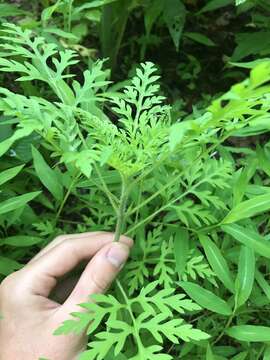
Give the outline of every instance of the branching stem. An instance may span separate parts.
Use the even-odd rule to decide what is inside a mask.
[[[183,175],[184,171],[183,169],[179,174],[178,174],[170,181],[162,187],[156,192],[139,204],[134,208],[132,210],[128,212],[127,216],[129,216],[136,212],[138,210],[146,205],[150,202],[167,189],[178,182],[179,181],[181,181],[181,176]],[[215,143],[198,156],[195,160],[195,161],[200,159],[201,157],[206,155],[213,151],[216,147],[227,139],[231,134],[230,132],[229,132]],[[144,173],[133,182],[133,186],[139,181],[143,179],[153,171],[157,167],[157,163],[158,165],[162,163],[168,158],[169,154],[169,152],[163,159],[163,161],[158,162],[150,169],[148,171]],[[194,163],[192,163],[191,166],[194,166]]]

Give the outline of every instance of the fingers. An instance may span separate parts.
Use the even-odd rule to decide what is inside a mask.
[[[112,243],[105,246],[99,250],[89,263],[85,269],[72,293],[59,310],[62,311],[65,316],[71,312],[78,310],[77,304],[79,304],[87,301],[89,295],[99,293],[105,292],[119,272],[128,258],[130,249],[130,242],[127,244],[118,242],[120,243]]]
[[[58,236],[45,247],[28,262],[31,263],[35,261],[41,257],[43,255],[56,246],[65,241],[70,240],[81,238],[88,238],[89,236],[93,236],[101,234],[109,234],[105,232],[85,232],[87,233],[75,234],[67,234]]]
[[[112,243],[114,235],[111,233],[90,233],[85,236],[75,236],[56,244],[46,251],[38,258],[34,261],[28,264],[23,270],[27,276],[25,277],[28,283],[30,282],[32,291],[33,294],[47,297],[55,286],[57,281],[57,278],[63,276],[71,270],[83,260],[88,260],[101,249],[108,244]],[[131,239],[123,236],[121,238],[121,242],[131,245]]]

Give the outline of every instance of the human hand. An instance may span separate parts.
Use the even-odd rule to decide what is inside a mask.
[[[12,274],[5,279],[0,286],[0,360],[37,360],[41,358],[52,360],[75,360],[79,353],[85,349],[87,342],[86,335],[68,335],[54,336],[53,333],[63,321],[67,319],[70,313],[79,310],[77,305],[86,301],[91,294],[104,292],[109,286],[129,256],[129,250],[132,245],[132,239],[122,236],[119,243],[113,243],[113,234],[101,232],[77,234],[58,237],[33,258],[24,268]],[[48,298],[51,292],[55,287],[58,279],[70,271],[83,260],[89,261],[72,292],[62,305]]]

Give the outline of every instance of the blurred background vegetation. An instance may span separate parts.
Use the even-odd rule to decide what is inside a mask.
[[[149,60],[158,65],[162,79],[162,90],[173,104],[173,110],[178,117],[194,111],[198,111],[221,93],[227,90],[231,84],[242,80],[247,75],[248,62],[260,57],[267,58],[270,53],[270,2],[266,0],[218,0],[62,0],[55,1],[45,0],[36,1],[20,0],[2,1],[0,3],[0,22],[15,22],[24,28],[28,28],[49,40],[58,44],[60,48],[68,48],[76,50],[86,68],[99,57],[108,59],[106,63],[112,79],[118,81],[118,88],[122,85],[121,80],[133,74],[135,67],[142,61]],[[31,95],[37,90],[28,84],[24,84],[23,93]]]

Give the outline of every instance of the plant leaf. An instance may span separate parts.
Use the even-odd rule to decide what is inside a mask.
[[[178,229],[175,235],[174,242],[174,254],[176,262],[176,269],[178,273],[180,280],[182,275],[185,270],[189,252],[189,240],[188,233],[186,230],[182,229]]]
[[[17,236],[13,236],[3,239],[3,241],[0,240],[0,246],[3,245],[7,245],[17,247],[26,247],[34,245],[39,243],[44,240],[43,239],[39,237],[30,236],[18,235]]]
[[[206,12],[215,10],[229,5],[233,3],[235,1],[233,0],[209,0],[206,5],[199,11],[199,14],[201,14]]]
[[[216,46],[216,44],[209,38],[205,35],[200,33],[194,32],[185,32],[184,35],[192,40],[204,45],[209,46]]]
[[[205,235],[199,234],[199,239],[204,249],[207,259],[209,262],[213,270],[219,279],[225,286],[225,287],[233,293],[234,293],[234,283],[233,278],[226,261],[220,250],[213,241],[211,241],[209,237]]]
[[[237,326],[234,326],[230,328],[226,331],[227,335],[239,341],[254,342],[269,342],[270,340],[270,327],[259,326],[253,325],[241,325]]]
[[[204,308],[205,308],[213,312],[223,315],[228,316],[232,314],[232,310],[228,304],[228,303],[214,294],[208,290],[205,289],[194,283],[190,282],[179,282],[180,285],[194,301]]]
[[[224,225],[220,227],[228,234],[231,235],[234,239],[247,246],[254,250],[255,252],[264,257],[269,258],[270,258],[270,242],[266,240],[256,232],[254,230],[248,229],[238,225],[234,224],[230,225]]]
[[[268,347],[265,349],[263,360],[267,360],[270,359],[270,346],[266,346]]]
[[[190,122],[186,121],[181,121],[183,122],[176,123],[171,126],[170,130],[169,139],[169,143],[171,151],[173,151],[177,145],[181,143],[187,131],[191,129],[191,125]]]
[[[262,212],[266,211],[270,209],[270,192],[269,194],[261,195],[262,196],[257,196],[249,200],[243,202],[239,204],[229,212],[229,213],[222,222],[222,224],[226,224],[233,223],[246,218],[249,218]]]
[[[235,5],[238,6],[246,2],[248,0],[235,0]]]
[[[19,8],[13,4],[0,4],[0,17],[18,16],[21,15],[27,15],[27,12]]]
[[[163,14],[165,22],[166,23],[175,46],[177,51],[179,50],[180,41],[182,33],[183,28],[185,23],[186,14],[186,10],[184,5],[181,0],[166,0],[165,3],[164,14]]]
[[[208,344],[206,354],[206,360],[215,360],[215,357],[212,351],[210,344]]]
[[[6,139],[0,143],[0,157],[8,151],[9,149],[13,144],[17,140],[30,135],[34,130],[34,128],[32,127],[26,127],[22,129],[18,129],[12,136],[7,139]]]
[[[0,185],[2,185],[13,178],[21,171],[24,166],[25,165],[20,165],[22,166],[17,166],[6,170],[0,173]]]
[[[19,264],[17,261],[10,259],[6,257],[0,256],[0,274],[6,276],[19,269],[24,265]]]
[[[245,360],[248,354],[248,352],[246,351],[244,352],[242,352],[233,357],[231,360]]]
[[[270,286],[268,282],[265,279],[259,270],[256,270],[255,274],[255,278],[257,282],[265,294],[269,301],[270,301]]]
[[[36,148],[32,147],[33,160],[35,169],[38,176],[41,182],[50,192],[54,197],[56,200],[61,201],[63,197],[63,187],[61,183],[59,181],[58,177],[54,171],[47,164],[42,156]]]
[[[238,272],[236,280],[236,306],[239,307],[245,303],[248,299],[251,293],[253,287],[255,270],[255,257],[253,249],[249,248],[246,246],[242,246],[240,252],[238,268]]]
[[[14,210],[19,208],[23,206],[36,197],[42,192],[38,191],[36,192],[32,192],[14,197],[4,201],[1,203],[0,204],[0,215]]]

